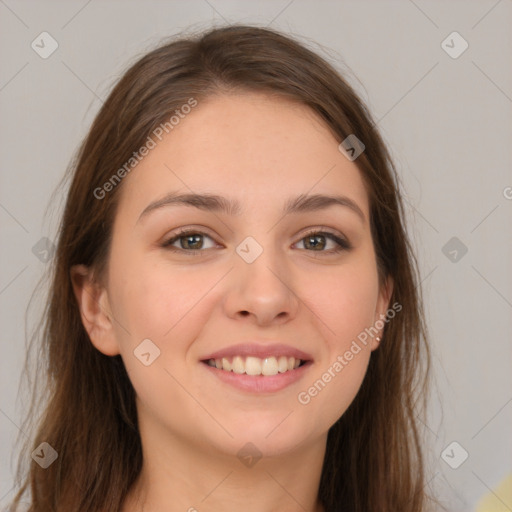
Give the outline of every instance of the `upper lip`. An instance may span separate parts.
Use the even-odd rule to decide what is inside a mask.
[[[312,360],[312,356],[309,354],[294,347],[282,343],[272,344],[248,343],[239,344],[224,348],[209,354],[200,360],[204,360],[228,358],[236,356],[240,356],[244,357],[251,356],[260,358],[264,358],[273,356],[277,357],[282,356],[293,357],[306,361]]]

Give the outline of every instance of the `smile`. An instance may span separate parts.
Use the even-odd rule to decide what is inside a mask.
[[[313,364],[313,361],[284,356],[259,358],[250,356],[244,359],[240,356],[236,356],[231,360],[227,358],[203,360],[201,366],[217,381],[243,392],[253,394],[272,394],[282,390],[298,382],[305,374]],[[279,363],[284,371],[279,372]],[[230,367],[229,371],[223,367],[227,361],[226,368]],[[286,370],[284,370],[284,362],[286,358]],[[217,361],[220,367],[217,367]],[[235,372],[236,368],[239,373]]]
[[[235,356],[231,358],[226,357],[214,359],[209,359],[206,363],[210,366],[228,372],[232,372],[236,374],[244,374],[252,376],[272,376],[294,370],[305,364],[305,361],[295,357],[279,356],[273,356],[261,358],[251,356],[245,357],[239,356]]]

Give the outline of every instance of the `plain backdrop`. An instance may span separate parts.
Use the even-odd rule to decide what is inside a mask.
[[[51,263],[44,263],[45,237],[53,241],[63,198],[51,196],[93,118],[116,80],[135,58],[164,38],[190,27],[198,29],[238,22],[274,27],[299,38],[341,70],[369,106],[391,151],[401,178],[408,212],[408,228],[418,255],[432,345],[437,386],[424,434],[429,461],[428,483],[451,512],[476,510],[476,504],[512,471],[512,351],[511,347],[512,317],[511,240],[512,182],[511,168],[512,103],[511,38],[512,4],[511,0],[467,1],[255,1],[197,0],[182,2],[84,0],[61,2],[0,0],[0,119],[1,141],[0,215],[2,247],[0,268],[1,345],[0,372],[0,506],[13,496],[14,443],[24,411],[16,395],[25,354],[25,312],[35,285]],[[30,45],[46,31],[59,47],[45,59]],[[441,456],[447,446],[451,464],[469,454],[456,470]],[[496,504],[512,509],[503,496],[495,495]],[[48,205],[52,214],[44,216]]]

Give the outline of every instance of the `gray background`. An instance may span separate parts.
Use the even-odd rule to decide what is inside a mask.
[[[0,95],[1,164],[0,215],[2,247],[0,269],[1,346],[0,371],[0,507],[12,497],[13,445],[24,410],[16,394],[25,353],[25,311],[32,291],[47,267],[31,250],[44,237],[54,240],[62,199],[54,197],[48,217],[43,217],[53,192],[100,105],[121,72],[145,50],[186,27],[197,29],[233,22],[257,23],[299,35],[343,72],[370,107],[395,160],[402,181],[408,211],[409,230],[419,257],[437,382],[424,435],[429,460],[428,483],[451,512],[475,510],[478,500],[512,472],[512,394],[511,357],[512,305],[510,216],[512,208],[511,141],[512,107],[511,36],[512,2],[508,0],[443,2],[421,0],[342,2],[202,0],[183,2],[84,1],[40,2],[0,0],[0,50],[1,54]],[[48,59],[42,59],[30,46],[43,30],[49,32],[60,46]],[[470,46],[457,58],[450,57],[440,44],[454,31],[458,31]],[[453,465],[466,449],[470,457],[455,470],[440,455],[453,440],[461,445],[447,451]],[[505,510],[512,510],[504,495],[494,494],[494,502]],[[448,39],[453,52],[461,48],[459,41]],[[459,245],[444,247],[453,236]],[[461,243],[469,250],[461,258]]]

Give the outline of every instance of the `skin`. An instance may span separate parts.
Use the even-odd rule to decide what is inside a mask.
[[[328,430],[346,410],[360,389],[372,351],[379,346],[375,337],[305,406],[298,402],[298,392],[305,391],[348,350],[358,334],[374,324],[388,309],[392,283],[379,287],[374,248],[370,231],[368,198],[359,169],[339,152],[336,138],[316,114],[301,104],[255,92],[215,96],[203,101],[164,138],[123,181],[121,198],[115,220],[107,278],[100,284],[90,270],[80,265],[72,269],[72,278],[84,325],[95,348],[107,355],[121,354],[136,393],[144,460],[142,472],[126,501],[122,512],[207,510],[284,511],[321,511],[317,496]],[[199,360],[215,350],[254,339],[284,342],[311,354],[314,362],[300,380],[278,392],[261,395],[242,391],[221,382]],[[180,205],[166,206],[138,219],[145,207],[172,191],[217,194],[241,201],[242,212],[237,216]],[[334,206],[318,211],[283,216],[280,212],[287,199],[302,194],[334,194],[349,196],[364,213],[364,221],[348,207]],[[204,233],[202,255],[187,255],[186,237],[173,244],[181,253],[160,247],[178,228],[191,227]],[[320,249],[305,244],[308,228],[325,228],[349,240],[353,249],[328,254],[338,244],[320,235]],[[132,351],[147,337],[160,348],[160,356],[145,367]],[[261,245],[263,253],[250,265],[234,250],[249,235]],[[251,468],[242,464],[236,454],[248,441],[255,445],[263,457]]]

